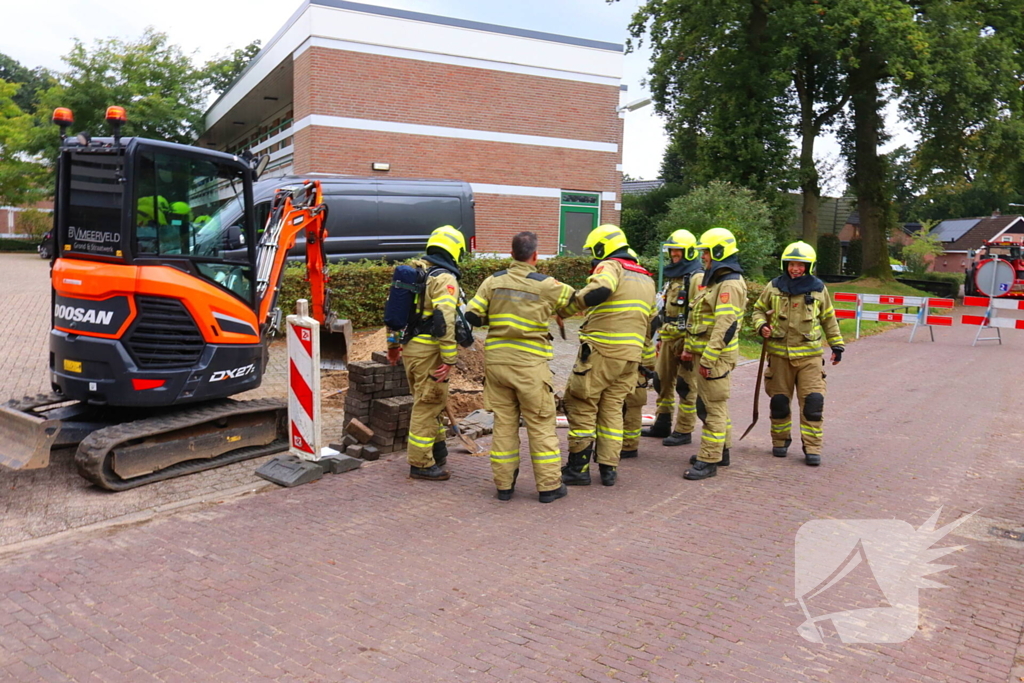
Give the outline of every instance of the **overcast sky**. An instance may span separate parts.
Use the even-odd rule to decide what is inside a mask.
[[[119,3],[108,0],[42,0],[38,2],[4,2],[3,17],[6,30],[0,34],[0,50],[30,68],[42,66],[60,71],[64,66],[60,58],[71,50],[73,37],[89,43],[97,39],[112,37],[131,39],[139,37],[148,25],[163,32],[200,62],[258,39],[265,45],[301,4],[299,0],[140,0]],[[624,44],[631,15],[642,4],[641,0],[620,0],[610,5],[602,0],[370,0],[366,3]],[[636,178],[650,179],[657,178],[666,141],[662,122],[650,106],[626,114],[623,150],[624,172]],[[629,87],[624,102],[650,96],[642,85],[651,55],[646,49],[626,56],[623,82]],[[819,146],[825,154],[838,155],[834,141],[824,139]]]

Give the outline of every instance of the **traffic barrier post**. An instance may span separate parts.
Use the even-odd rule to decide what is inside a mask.
[[[1002,318],[997,318],[993,314],[996,309],[1009,310],[1024,310],[1024,301],[1009,299],[1000,299],[972,296],[965,296],[963,305],[980,307],[984,306],[986,310],[984,316],[970,315],[962,315],[962,324],[980,326],[972,347],[979,341],[998,341],[1001,346],[1001,337],[1000,328],[1024,330],[1024,319]],[[996,337],[981,337],[981,332],[987,328],[995,329]]]
[[[863,294],[836,292],[833,297],[835,302],[856,303],[856,309],[836,309],[836,318],[841,319],[856,319],[856,339],[859,339],[861,321],[892,322],[914,325],[908,343],[912,343],[919,327],[928,327],[931,341],[935,342],[933,326],[953,326],[953,316],[932,315],[928,310],[932,308],[953,308],[955,304],[954,299],[877,294]],[[918,307],[917,313],[898,313],[894,311],[878,311],[864,310],[864,304],[889,305],[906,308]]]

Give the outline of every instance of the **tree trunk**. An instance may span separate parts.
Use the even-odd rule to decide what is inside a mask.
[[[819,175],[817,171],[813,154],[816,132],[813,125],[805,120],[800,127],[802,136],[800,162],[800,172],[802,196],[802,240],[816,248],[818,232],[818,213],[820,196]]]
[[[894,279],[888,260],[885,219],[888,200],[884,193],[884,167],[878,152],[878,141],[881,128],[879,83],[883,75],[883,66],[877,56],[872,53],[870,42],[866,40],[861,42],[858,52],[859,64],[851,75],[851,80],[855,142],[853,183],[856,189],[863,251],[863,275],[890,280]]]

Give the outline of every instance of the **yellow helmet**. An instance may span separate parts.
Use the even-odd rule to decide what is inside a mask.
[[[639,261],[639,256],[632,248],[628,248],[627,250],[631,257],[632,256],[635,260]]]
[[[180,202],[174,202],[170,204],[170,213],[181,215],[191,215],[191,209],[188,203],[179,201]]]
[[[684,229],[680,229],[673,232],[663,246],[665,250],[675,249],[683,251],[683,259],[690,261],[697,258],[697,242],[696,237],[689,231]]]
[[[781,259],[782,269],[786,269],[785,263],[788,261],[800,262],[808,264],[807,273],[812,273],[816,262],[816,252],[812,246],[802,241],[798,241],[788,245],[783,251]]]
[[[169,211],[170,206],[165,198],[161,196],[155,197],[148,195],[139,198],[137,204],[137,223],[142,224],[154,221],[161,225],[166,225],[166,220],[165,214]]]
[[[734,254],[738,253],[737,241],[732,232],[725,228],[717,227],[705,231],[701,236],[696,248],[702,250],[709,250],[712,260],[716,261],[720,261]]]
[[[444,250],[451,255],[457,263],[466,251],[466,241],[462,232],[450,225],[446,225],[433,230],[427,242],[427,248],[434,247],[438,247]]]
[[[628,248],[628,243],[624,233],[619,227],[611,224],[605,224],[593,229],[589,234],[583,246],[584,251],[589,251],[596,259],[603,259],[623,248]]]

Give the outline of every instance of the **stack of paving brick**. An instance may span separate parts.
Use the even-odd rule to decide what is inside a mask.
[[[405,450],[407,443],[409,420],[411,413],[412,399],[402,363],[395,366],[389,364],[385,353],[375,352],[371,361],[358,361],[349,364],[349,387],[347,391],[345,405],[345,424],[354,418],[369,426],[373,433],[370,441],[383,453]]]

